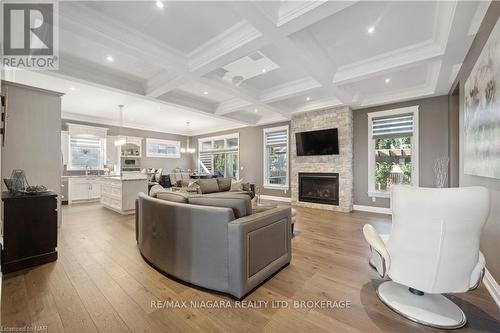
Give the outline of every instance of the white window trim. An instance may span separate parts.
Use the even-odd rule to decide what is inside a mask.
[[[237,148],[239,152],[239,148],[240,142],[239,133],[230,133],[232,134],[228,134],[210,137],[206,137],[198,139],[198,143],[199,149],[197,150],[201,153],[207,153],[216,152],[220,150],[228,150],[226,149],[214,149],[213,146],[213,141],[229,139],[233,138],[237,138],[238,140],[238,146]],[[212,143],[212,148],[209,150],[203,150],[201,149],[202,145],[202,143],[207,141],[211,141]],[[237,149],[235,148],[230,148],[235,150]]]
[[[264,169],[263,176],[264,174],[263,187],[265,189],[269,189],[288,190],[289,188],[290,159],[290,153],[289,146],[290,142],[289,133],[289,125],[284,125],[286,126],[281,126],[268,128],[264,128],[263,133],[263,161]],[[266,138],[266,133],[270,132],[281,131],[286,129],[287,135],[287,164],[286,177],[286,181],[285,185],[277,185],[268,183],[268,163],[267,159]]]
[[[373,118],[376,118],[390,116],[395,116],[403,114],[413,114],[413,134],[411,142],[412,148],[412,154],[411,158],[412,162],[412,185],[419,186],[419,117],[418,119],[419,111],[419,105],[414,106],[389,110],[368,113],[368,196],[373,197],[390,198],[390,191],[381,191],[375,190],[375,141],[372,137],[372,124]]]
[[[151,138],[146,138],[146,157],[160,158],[164,158],[177,159],[181,158],[181,154],[180,150],[181,146],[181,142],[179,141],[167,140]],[[166,155],[164,154],[150,153],[148,148],[150,143],[151,144],[155,144],[153,143],[164,144],[168,144],[176,146],[177,150],[177,153],[175,154]]]

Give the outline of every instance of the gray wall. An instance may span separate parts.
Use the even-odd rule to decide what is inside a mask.
[[[376,202],[372,202],[372,199],[367,195],[368,189],[368,182],[367,178],[368,170],[368,153],[367,149],[368,135],[368,122],[367,113],[411,106],[419,105],[419,185],[425,187],[433,187],[434,183],[433,164],[435,159],[442,156],[448,156],[448,96],[434,97],[374,107],[359,109],[353,111],[354,119],[354,147],[353,151],[354,155],[354,205],[360,205],[371,206],[388,208],[390,206],[389,199],[383,198],[376,198]]]
[[[240,177],[246,181],[253,183],[261,187],[261,194],[268,195],[286,197],[290,197],[290,191],[263,189],[263,156],[264,152],[263,147],[263,129],[266,128],[286,125],[290,126],[290,122],[285,122],[268,125],[252,127],[248,127],[202,135],[191,138],[192,145],[198,150],[198,139],[208,137],[232,133],[239,133],[240,176]],[[197,153],[193,155],[192,166],[193,168],[197,168]],[[290,171],[290,162],[289,164],[289,173]]]
[[[54,192],[60,194],[61,168],[62,164],[60,130],[59,125],[61,121],[61,94],[16,84],[1,82],[8,90],[8,105],[6,127],[6,138],[5,145],[2,149],[2,178],[10,178],[13,169],[24,169],[29,185],[44,185]]]
[[[187,136],[178,135],[166,133],[142,130],[130,128],[123,128],[121,134],[128,136],[142,137],[142,152],[141,167],[146,168],[156,168],[154,169],[162,168],[164,174],[168,174],[173,169],[177,167],[185,169],[192,168],[192,161],[189,155],[185,154],[182,154],[180,159],[150,157],[146,157],[146,138],[152,138],[168,140],[175,140],[181,142],[181,147],[186,147]],[[63,119],[61,130],[67,130],[66,124],[69,123],[81,124],[91,126],[108,128],[108,135],[115,136],[120,134],[120,128],[115,126],[110,126],[99,124]]]
[[[500,16],[500,2],[492,2],[487,12],[478,32],[458,74],[455,83],[450,91],[450,95],[454,91],[457,85],[459,86],[460,108],[460,169],[459,182],[460,186],[471,186],[475,185],[484,186],[489,189],[491,197],[490,210],[490,214],[482,233],[481,242],[481,251],[485,256],[487,269],[496,281],[500,282],[500,261],[498,257],[499,252],[500,234],[500,179],[496,179],[469,175],[464,174],[463,169],[463,123],[464,85],[492,30]]]

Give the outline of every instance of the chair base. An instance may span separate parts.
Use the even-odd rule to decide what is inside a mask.
[[[436,328],[445,329],[455,329],[463,327],[466,323],[467,319],[463,311],[454,303],[447,298],[440,294],[431,294],[417,295],[409,291],[408,287],[392,281],[387,281],[379,285],[376,291],[378,296],[383,303],[395,312],[408,319],[417,323]]]

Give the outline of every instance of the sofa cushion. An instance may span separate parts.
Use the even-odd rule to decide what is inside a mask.
[[[251,215],[252,211],[251,202],[250,198],[246,195],[236,195],[232,197],[222,196],[208,196],[203,195],[199,196],[192,196],[188,198],[188,203],[196,205],[209,206],[231,208],[233,212],[236,219],[247,216],[247,215]]]
[[[242,180],[238,180],[231,179],[231,185],[230,190],[233,191],[239,191],[243,190],[243,184]]]
[[[151,187],[149,194],[152,197],[157,197],[157,194],[161,192],[166,192],[166,189],[164,188],[160,185],[155,185]]]
[[[219,191],[222,192],[229,191],[231,188],[231,178],[217,178],[217,182],[219,187]]]
[[[167,201],[182,203],[188,203],[188,195],[183,193],[177,192],[163,191],[165,192],[161,192],[157,193],[157,199],[159,199]]]
[[[199,179],[197,182],[200,187],[201,193],[204,194],[210,193],[219,192],[219,188],[218,184],[217,179]]]

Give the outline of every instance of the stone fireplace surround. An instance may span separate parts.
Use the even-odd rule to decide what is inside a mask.
[[[346,212],[352,211],[353,199],[353,117],[352,110],[348,107],[340,107],[330,109],[294,114],[292,115],[290,132],[291,172],[290,177],[292,205],[299,206]],[[339,202],[338,206],[318,203],[304,202],[298,200],[299,194],[298,173],[313,173],[315,172],[324,173],[339,173]],[[339,146],[339,155],[303,156],[297,156],[296,152],[295,133],[299,132],[325,129],[329,128],[338,128]]]

